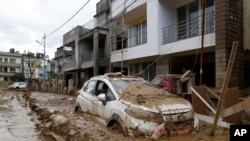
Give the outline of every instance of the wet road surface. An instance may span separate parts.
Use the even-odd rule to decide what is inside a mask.
[[[21,102],[22,104],[22,100],[19,94],[15,92],[4,92],[2,91],[0,95],[0,140],[3,141],[38,141],[38,133],[36,132],[36,128],[34,124],[31,120],[31,117],[27,115],[29,111],[29,108],[24,107],[19,103]]]

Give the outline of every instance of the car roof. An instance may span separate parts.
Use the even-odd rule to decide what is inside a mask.
[[[100,79],[115,80],[143,80],[143,79],[142,77],[130,76],[123,75],[121,72],[118,72],[114,73],[106,73],[103,75],[101,75],[95,76],[91,78],[92,80],[96,79]]]

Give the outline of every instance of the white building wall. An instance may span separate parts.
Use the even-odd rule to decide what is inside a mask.
[[[22,63],[22,59],[20,58],[16,58],[16,62],[17,64],[21,64]]]
[[[201,36],[197,36],[197,37],[187,39],[178,41],[176,42],[171,43],[162,45],[161,50],[160,48],[161,55],[176,53],[180,52],[185,51],[196,49],[199,49],[201,46]],[[215,33],[210,33],[212,34],[206,34],[204,37],[204,48],[207,47],[215,46]]]
[[[111,15],[111,17],[112,19],[117,17],[121,16],[122,11],[123,13],[124,8],[126,8],[126,12],[129,11],[130,11],[135,8],[145,3],[147,1],[145,0],[114,0],[112,3],[111,12],[112,10]]]
[[[111,53],[111,62],[118,62],[122,60],[128,60],[147,57],[150,56],[169,54],[196,49],[201,48],[201,37],[199,36],[166,44],[163,44],[163,35],[162,31],[164,27],[172,25],[177,24],[177,8],[192,2],[196,0],[174,0],[176,1],[168,0],[147,0],[146,7],[146,11],[147,19],[146,17],[147,25],[147,43],[133,47],[130,47],[123,50],[115,51]],[[204,47],[208,47],[215,46],[215,33],[206,34],[204,40]],[[112,9],[116,9],[120,5],[122,10],[123,0],[115,0]],[[112,13],[113,17],[117,15],[119,10]],[[128,0],[129,3],[132,0]]]

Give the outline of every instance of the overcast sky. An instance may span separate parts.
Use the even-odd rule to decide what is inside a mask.
[[[0,51],[9,51],[10,48],[14,48],[21,53],[27,52],[28,50],[34,53],[38,52],[43,53],[43,46],[39,45],[35,40],[42,41],[44,34],[49,34],[59,27],[64,23],[78,11],[88,0],[1,0],[0,9]],[[93,16],[96,12],[96,3],[101,0],[90,0],[90,2],[69,22],[59,30],[46,38],[46,55],[49,55],[50,59],[54,58],[54,53],[57,47],[60,47],[62,44],[62,38],[65,33],[69,31],[74,27],[78,25],[82,25],[93,19]]]

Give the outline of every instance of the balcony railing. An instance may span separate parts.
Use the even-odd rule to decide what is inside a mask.
[[[85,51],[82,53],[81,54],[81,62],[85,62],[94,60],[94,55],[93,50],[88,50],[90,51]],[[105,49],[99,49],[98,58],[98,59],[102,59],[105,58],[106,54],[105,56]]]
[[[162,32],[163,34],[163,44],[165,44],[173,42],[184,39],[190,38],[201,35],[201,26],[202,20],[201,22],[202,17],[200,16],[198,16],[198,17],[183,21],[180,22],[174,25],[168,26],[163,28]],[[215,31],[215,16],[214,12],[212,12],[205,15],[205,34],[211,33]]]
[[[74,56],[65,57],[64,60],[64,64],[66,64],[71,63],[75,61],[75,56],[73,55]]]

